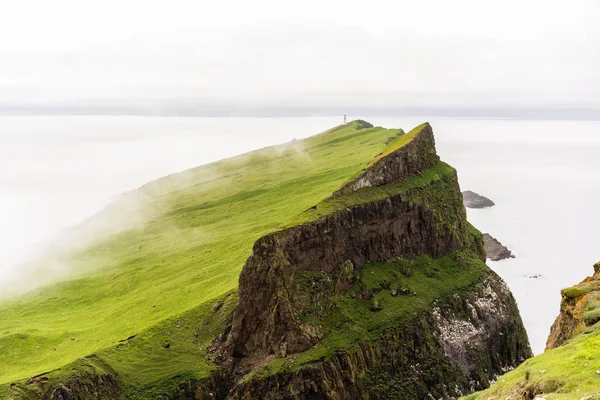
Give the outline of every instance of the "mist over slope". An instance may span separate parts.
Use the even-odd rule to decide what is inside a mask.
[[[0,306],[0,383],[6,384],[14,380],[53,370],[77,359],[115,345],[118,341],[147,330],[155,325],[205,304],[212,306],[217,298],[235,288],[242,265],[256,239],[325,197],[367,163],[398,130],[375,128],[357,130],[357,123],[351,123],[311,138],[284,146],[271,147],[166,177],[145,185],[136,192],[136,196],[143,196],[146,223],[143,227],[118,234],[68,254],[67,260],[74,269],[93,271],[84,277],[48,286]],[[179,354],[174,347],[171,358],[146,377],[155,381],[177,373],[202,374],[203,357],[201,352]],[[159,343],[150,353],[164,351]],[[124,361],[120,366],[128,370],[131,365]]]
[[[515,300],[503,281],[485,265],[481,234],[467,222],[456,170],[438,159],[431,125],[424,123],[405,134],[402,129],[384,129],[359,120],[302,141],[296,140],[158,179],[125,196],[72,232],[73,236],[96,236],[99,241],[76,243],[64,257],[82,276],[45,287],[1,306],[0,349],[0,393],[12,398],[72,399],[227,398],[282,398],[286,392],[299,399],[314,392],[331,399],[370,393],[385,398],[434,396],[448,399],[487,385],[496,374],[517,365],[532,354]],[[237,323],[248,305],[261,315],[255,336],[244,342],[245,328]],[[397,365],[422,365],[422,369],[397,373]],[[252,297],[283,303],[262,307]],[[466,328],[457,338],[451,327],[457,324]],[[275,282],[283,282],[282,290],[270,295]],[[262,334],[277,325],[277,338]],[[337,376],[350,373],[358,378],[340,381]],[[308,334],[306,341],[293,338],[299,331]],[[247,278],[255,272],[265,275],[262,279]]]
[[[98,239],[97,231],[112,230],[138,225],[144,216],[140,208],[145,196],[139,193],[123,198],[121,194],[131,191],[156,178],[274,144],[303,138],[340,123],[341,117],[278,120],[272,119],[183,118],[135,117],[131,116],[9,117],[0,117],[0,283],[0,298],[22,293],[32,288],[79,274],[59,253]],[[73,234],[71,229],[98,212],[116,199],[122,200],[118,207],[113,204],[110,218],[98,218]],[[41,257],[43,262],[35,263]]]

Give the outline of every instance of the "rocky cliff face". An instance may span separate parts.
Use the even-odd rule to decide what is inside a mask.
[[[235,385],[227,395],[227,399],[356,399],[362,398],[393,399],[455,398],[490,385],[490,380],[512,368],[531,356],[525,333],[514,300],[503,281],[492,272],[488,272],[466,293],[458,293],[446,302],[442,302],[416,317],[408,324],[403,324],[383,330],[373,340],[360,342],[348,350],[311,364],[297,371],[280,373],[260,379],[254,379]]]
[[[464,240],[456,232],[467,228],[464,210],[459,203],[444,212],[454,214],[456,222],[451,226],[443,221],[434,215],[443,211],[426,204],[413,201],[410,191],[376,201],[343,208],[319,219],[270,234],[258,240],[240,276],[240,300],[226,346],[234,357],[248,357],[260,352],[264,355],[296,353],[306,350],[323,338],[316,325],[301,323],[299,314],[310,300],[303,291],[294,291],[297,271],[322,271],[335,274],[351,275],[363,265],[387,260],[395,256],[424,253],[438,258],[464,246]],[[407,177],[407,171],[420,172],[437,160],[431,127],[425,124],[419,131],[408,133],[415,137],[405,146],[381,159],[355,179],[345,185],[333,197],[339,197],[353,189],[366,191],[369,187],[401,180]],[[455,175],[450,178],[454,190],[453,197],[461,197]],[[420,151],[428,162],[417,162],[418,168],[410,166],[410,161],[419,159]],[[350,271],[341,272],[345,264],[351,265]],[[338,286],[345,286],[341,280]]]
[[[350,276],[363,265],[390,259],[395,256],[421,253],[439,257],[459,249],[463,244],[452,228],[435,219],[434,211],[421,204],[410,202],[402,194],[378,202],[366,204],[343,210],[309,224],[302,225],[268,235],[257,241],[252,254],[240,276],[240,299],[231,333],[228,342],[234,356],[248,356],[258,352],[273,354],[297,353],[305,350],[318,342],[322,337],[315,326],[299,322],[298,314],[308,301],[303,291],[294,291],[296,274],[300,271],[322,271],[340,276],[338,286],[342,289],[346,284],[345,277]],[[349,271],[343,271],[346,265],[351,266]]]
[[[383,153],[376,157],[374,161],[361,173],[354,179],[344,185],[331,196],[336,197],[353,192],[359,189],[367,187],[375,187],[387,185],[407,177],[419,174],[426,169],[434,166],[439,162],[439,158],[436,153],[432,128],[429,124],[425,123],[397,139],[396,138],[397,145],[403,145],[389,154]],[[394,142],[392,142],[390,147],[393,147]]]
[[[531,356],[528,340],[515,301],[503,281],[486,266],[482,235],[468,223],[455,170],[438,160],[431,126],[424,124],[397,138],[360,173],[331,196],[302,214],[285,228],[262,237],[254,245],[239,279],[239,301],[228,328],[214,340],[209,356],[218,369],[207,379],[184,381],[175,392],[160,398],[211,399],[419,399],[423,398],[452,399],[488,386],[491,380]],[[56,386],[52,399],[120,398],[118,377],[95,375]]]
[[[600,262],[594,265],[594,275],[586,278],[578,285],[562,290],[562,299],[560,309],[560,313],[551,327],[551,331],[546,344],[546,351],[555,348],[563,344],[570,339],[585,331],[586,327],[590,327],[600,321]]]
[[[230,329],[215,345],[216,361],[222,365],[222,373],[230,378],[228,388],[199,384],[197,396],[204,399],[209,392],[230,399],[345,399],[369,397],[378,398],[451,398],[488,386],[490,379],[531,356],[528,341],[514,300],[502,280],[485,267],[482,237],[467,222],[455,171],[439,161],[430,125],[425,124],[407,134],[400,146],[394,142],[364,171],[324,202],[314,207],[315,217],[311,219],[309,210],[300,224],[270,234],[258,240],[240,276],[239,303]],[[365,335],[339,334],[346,329],[352,331],[365,330]],[[377,277],[385,271],[384,277],[374,282],[365,269]],[[422,293],[400,284],[423,288]],[[329,210],[324,216],[316,212],[322,208]],[[319,357],[319,350],[329,355]],[[387,317],[377,317],[379,311]]]
[[[81,374],[67,374],[66,379],[59,383],[52,382],[47,375],[50,373],[44,373],[31,377],[22,385],[13,384],[8,387],[8,399],[33,399],[56,400],[112,399],[121,399],[121,389],[117,378],[117,374],[113,371],[100,373],[90,371],[86,371]]]

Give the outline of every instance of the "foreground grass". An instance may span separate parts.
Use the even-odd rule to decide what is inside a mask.
[[[497,382],[488,390],[464,398],[471,400],[479,399],[486,400],[490,398],[497,399],[504,399],[510,397],[515,399],[541,397],[550,400],[577,400],[581,399],[592,400],[600,399],[600,341],[600,331],[597,324],[588,334],[581,335],[559,347],[539,355],[526,361],[514,370],[500,377]]]
[[[49,286],[21,298],[0,304],[0,385],[63,367],[58,373],[67,373],[70,363],[87,355],[95,354],[99,368],[114,370],[133,384],[130,397],[144,398],[139,389],[176,374],[191,378],[203,377],[213,368],[204,361],[203,348],[221,324],[219,318],[213,317],[210,310],[215,303],[236,288],[238,276],[254,241],[327,196],[367,164],[384,146],[385,140],[397,132],[379,128],[357,130],[357,123],[351,123],[294,144],[264,149],[159,179],[130,194],[140,201],[136,208],[142,210],[145,224],[63,257],[63,262],[85,276]],[[176,341],[167,349],[162,346],[166,340]],[[118,342],[134,335],[139,335],[128,342]],[[6,393],[4,384],[0,396]]]

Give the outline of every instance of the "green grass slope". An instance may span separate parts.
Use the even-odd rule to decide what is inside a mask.
[[[571,399],[600,400],[600,262],[594,266],[595,273],[578,284],[561,291],[562,299],[559,316],[551,329],[547,345],[548,351],[526,361],[516,369],[500,377],[495,385],[486,391],[470,396],[469,399],[508,398],[533,398],[537,396],[547,399]]]
[[[48,286],[20,298],[0,303],[0,397],[6,394],[9,383],[49,371],[47,387],[55,379],[88,370],[112,371],[127,381],[126,396],[146,399],[160,385],[173,385],[180,378],[202,378],[213,368],[204,359],[206,345],[223,327],[223,318],[234,307],[238,275],[255,240],[323,199],[363,168],[385,147],[385,140],[398,132],[377,127],[359,130],[360,122],[354,122],[299,142],[260,150],[159,179],[129,194],[139,202],[137,209],[143,210],[144,224],[67,255],[64,261],[82,277]],[[212,313],[211,308],[219,301],[225,302],[221,310]]]
[[[600,331],[596,327],[587,334],[579,336],[559,347],[534,357],[526,361],[514,370],[498,378],[498,381],[489,389],[463,398],[470,400],[504,399],[508,398],[517,399],[532,399],[537,396],[549,400],[600,400],[600,342]]]

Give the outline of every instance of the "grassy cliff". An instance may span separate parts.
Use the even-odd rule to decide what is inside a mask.
[[[510,398],[519,398],[532,399],[538,397],[546,399],[569,400],[600,400],[600,317],[600,262],[593,266],[595,274],[574,286],[563,289],[560,313],[553,325],[547,343],[546,352],[528,360],[513,371],[499,377],[497,382],[488,390],[468,397],[468,399]]]
[[[75,273],[90,271],[82,277],[48,286],[22,297],[0,303],[0,396],[6,395],[9,384],[49,371],[46,387],[66,374],[76,374],[78,369],[114,371],[128,383],[127,393],[133,397],[147,398],[143,390],[162,392],[161,386],[175,385],[184,378],[202,378],[213,369],[204,356],[207,343],[225,327],[218,316],[228,311],[226,307],[213,314],[211,308],[237,288],[238,276],[255,240],[318,202],[366,166],[369,161],[385,147],[385,141],[398,132],[377,127],[370,128],[358,121],[294,143],[267,148],[169,176],[147,184],[128,196],[135,198],[137,209],[143,210],[144,224],[61,257]],[[92,353],[97,357],[83,359]]]
[[[578,337],[557,348],[536,356],[526,361],[515,370],[498,377],[497,382],[488,390],[465,397],[465,400],[509,399],[528,399],[541,398],[549,400],[600,400],[600,367],[600,331],[596,329],[592,332]]]
[[[113,230],[102,239],[61,253],[59,259],[73,270],[72,279],[50,285],[21,297],[0,303],[0,398],[105,399],[189,398],[246,399],[315,398],[334,399],[371,397],[380,399],[449,398],[488,386],[493,376],[520,363],[532,353],[515,302],[503,281],[486,266],[481,234],[468,223],[455,170],[438,159],[431,127],[424,123],[406,134],[356,121],[304,140],[264,149],[159,179],[128,194],[72,234],[91,232],[98,221],[114,220],[117,211],[125,230]],[[135,215],[136,224],[127,222],[128,212]]]
[[[219,399],[334,399],[373,398],[382,399],[453,398],[488,386],[495,375],[522,362],[531,355],[526,334],[514,300],[504,282],[486,266],[481,234],[468,224],[455,169],[438,160],[431,125],[423,124],[393,141],[361,171],[332,194],[289,221],[281,228],[258,239],[240,275],[238,304],[231,325],[212,346],[219,368],[220,381],[199,382],[200,393],[217,393]]]

